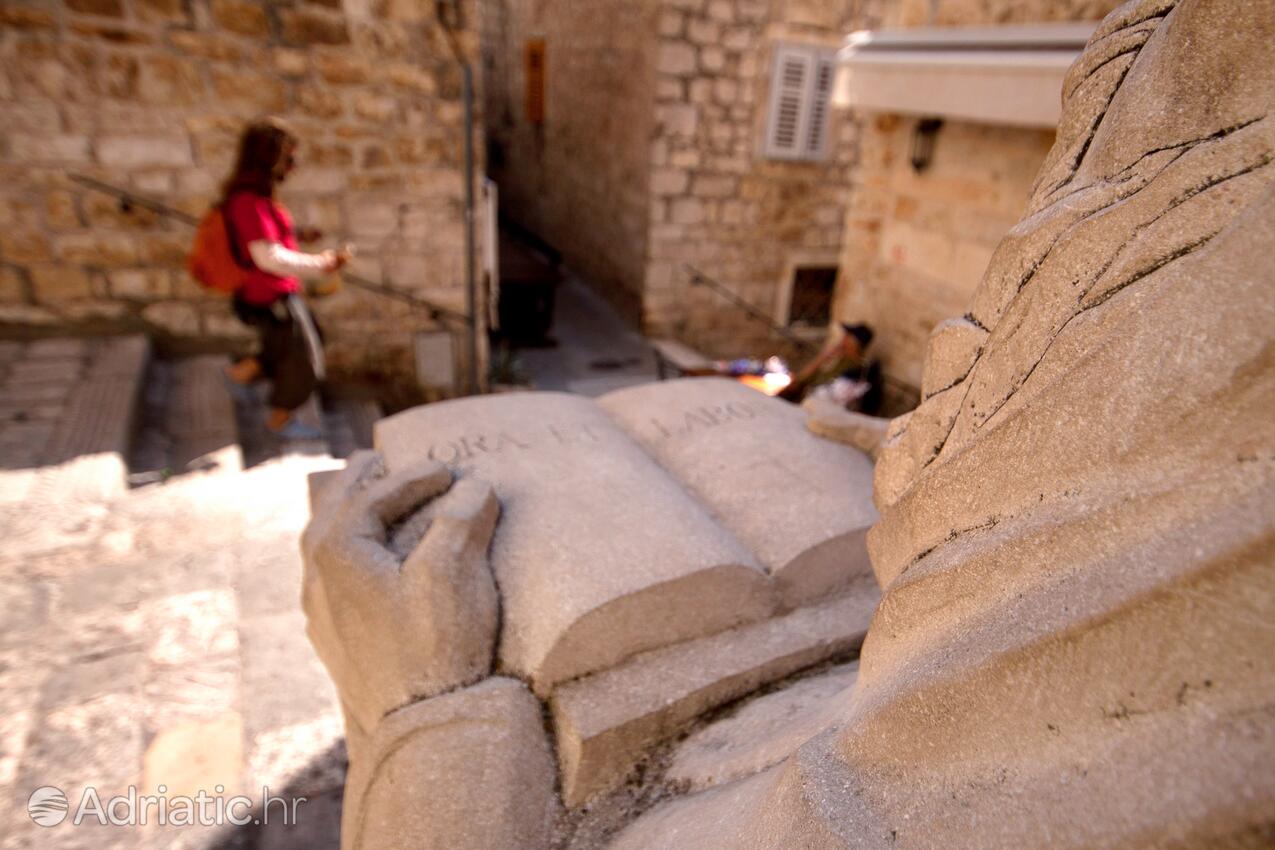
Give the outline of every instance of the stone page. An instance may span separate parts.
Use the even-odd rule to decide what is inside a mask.
[[[776,608],[775,589],[753,554],[656,463],[593,402],[582,397],[556,393],[519,393],[458,400],[409,410],[376,423],[374,440],[391,473],[428,458],[446,464],[458,478],[476,477],[492,485],[501,507],[489,558],[500,592],[503,622],[498,666],[528,679],[542,696],[556,683],[612,666],[635,653],[712,633],[769,616]]]
[[[712,511],[717,520],[748,546],[775,579],[784,607],[793,607],[824,597],[827,593],[860,580],[872,580],[864,536],[878,516],[872,502],[873,463],[856,449],[821,438],[809,432],[802,409],[762,394],[735,381],[718,378],[693,378],[649,384],[613,392],[599,399],[598,404],[654,458]]]

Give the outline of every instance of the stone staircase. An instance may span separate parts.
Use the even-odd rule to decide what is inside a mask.
[[[297,539],[307,517],[307,478],[367,441],[379,410],[369,400],[347,392],[312,400],[304,415],[325,432],[324,441],[286,445],[257,430],[265,413],[260,399],[236,404],[221,378],[224,356],[163,358],[141,337],[0,342],[0,616],[0,751],[0,847],[122,848],[199,847],[245,850],[336,850],[345,759],[339,710],[327,677],[309,645],[299,601],[302,570]],[[280,796],[308,798],[299,824],[252,824],[240,829],[116,828],[95,832],[41,829],[28,818],[23,807],[32,788],[47,784],[121,794],[129,785],[152,790],[160,783],[185,793],[222,786],[238,793],[268,786]]]
[[[297,415],[324,433],[322,441],[284,443],[265,429],[264,391],[255,389],[252,400],[233,399],[222,379],[225,356],[206,355],[173,359],[158,358],[144,336],[0,342],[0,467],[28,471],[26,486],[42,489],[50,499],[110,499],[129,489],[193,471],[238,471],[292,453],[346,457],[359,447],[370,447],[372,424],[381,416],[379,405],[366,394],[340,390],[310,399]]]
[[[382,415],[379,405],[370,397],[347,390],[330,391],[311,397],[296,414],[300,420],[324,433],[321,440],[283,442],[265,428],[266,388],[259,384],[241,398],[231,394],[223,380],[223,370],[228,361],[222,355],[203,355],[169,360],[152,358],[145,368],[144,386],[138,403],[136,438],[129,450],[129,484],[137,487],[189,472],[217,469],[228,471],[243,470],[291,454],[344,458],[357,449],[371,447],[372,424]]]

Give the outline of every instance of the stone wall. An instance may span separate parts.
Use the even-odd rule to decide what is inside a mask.
[[[569,0],[488,0],[484,44],[492,173],[501,186],[503,212],[563,253],[566,260],[652,335],[673,335],[718,354],[771,353],[779,346],[768,330],[703,287],[691,287],[684,266],[691,263],[770,315],[791,262],[837,263],[849,167],[854,155],[854,126],[846,116],[835,117],[827,162],[798,163],[764,159],[760,152],[768,103],[771,59],[777,40],[836,47],[852,23],[870,19],[859,2],[659,0],[634,3]],[[524,52],[528,38],[545,38],[547,49],[546,122],[537,127],[526,120]]]
[[[939,130],[930,167],[918,174],[910,164],[910,147],[917,119],[882,115],[865,117],[863,144],[847,219],[836,313],[846,321],[867,321],[877,332],[873,350],[905,393],[919,388],[923,355],[930,332],[940,321],[961,313],[982,276],[996,244],[1019,218],[1037,172],[1054,139],[1052,131],[949,122]]]
[[[622,0],[484,0],[483,52],[489,116],[490,173],[500,186],[502,211],[514,222],[560,250],[568,264],[596,285],[631,318],[639,316],[646,252],[650,137],[654,130],[654,80],[650,72],[653,60],[657,3]],[[530,123],[525,108],[526,84],[525,51],[529,38],[543,39],[546,47],[545,122]]]
[[[298,170],[282,193],[299,223],[324,229],[328,246],[352,240],[362,253],[353,270],[457,308],[463,306],[461,77],[427,0],[380,2],[276,2],[272,0],[59,0],[6,3],[2,10],[0,92],[3,114],[0,202],[0,320],[11,332],[65,325],[144,329],[168,344],[209,346],[244,337],[225,300],[202,292],[182,271],[191,229],[139,210],[123,214],[113,199],[78,188],[67,176],[75,172],[148,195],[198,216],[206,209],[231,164],[237,135],[246,120],[268,112],[286,118],[302,138]],[[396,302],[348,288],[317,308],[328,332],[334,371],[403,374],[410,366],[411,330],[431,324]],[[476,5],[466,3],[462,48],[476,58]]]
[[[646,273],[645,327],[655,335],[674,335],[707,352],[723,356],[763,355],[782,350],[776,337],[761,323],[747,316],[706,287],[692,287],[684,266],[691,264],[764,313],[784,322],[777,308],[795,263],[836,266],[851,173],[856,156],[857,127],[846,113],[832,112],[828,156],[825,162],[791,162],[766,158],[762,152],[775,46],[783,41],[838,48],[847,31],[873,25],[872,5],[855,2],[725,2],[721,0],[667,0],[659,21],[660,49],[657,66],[657,133],[651,149],[652,178],[650,262]]]
[[[1023,212],[1037,172],[1053,143],[1054,132],[946,121],[937,134],[931,165],[918,174],[910,165],[910,152],[917,119],[885,114],[861,116],[860,156],[852,175],[835,312],[844,321],[866,321],[878,331],[873,353],[881,358],[890,382],[893,408],[911,406],[918,398],[925,345],[931,331],[941,320],[961,312],[984,273],[993,248]],[[883,22],[886,27],[963,26],[1099,19],[1117,5],[1115,0],[1078,0],[1074,2],[1019,2],[1004,0],[926,2],[909,0],[893,8]]]

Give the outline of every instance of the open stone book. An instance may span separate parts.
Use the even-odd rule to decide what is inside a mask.
[[[527,680],[542,697],[558,683],[616,665],[639,652],[716,633],[823,600],[855,586],[876,594],[863,537],[878,517],[871,501],[873,463],[857,450],[810,434],[802,410],[725,379],[689,379],[632,387],[593,400],[567,394],[534,392],[482,397],[413,409],[378,422],[374,439],[390,473],[430,457],[448,466],[459,479],[474,477],[491,484],[501,505],[489,559],[501,596],[503,622],[499,665]]]

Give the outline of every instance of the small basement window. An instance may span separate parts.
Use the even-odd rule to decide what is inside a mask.
[[[794,269],[789,307],[788,326],[795,327],[825,328],[831,320],[831,310],[838,269],[836,266],[799,266]]]
[[[764,147],[765,156],[776,159],[820,161],[825,158],[828,150],[831,95],[835,78],[836,50],[808,45],[780,44],[776,46]]]

